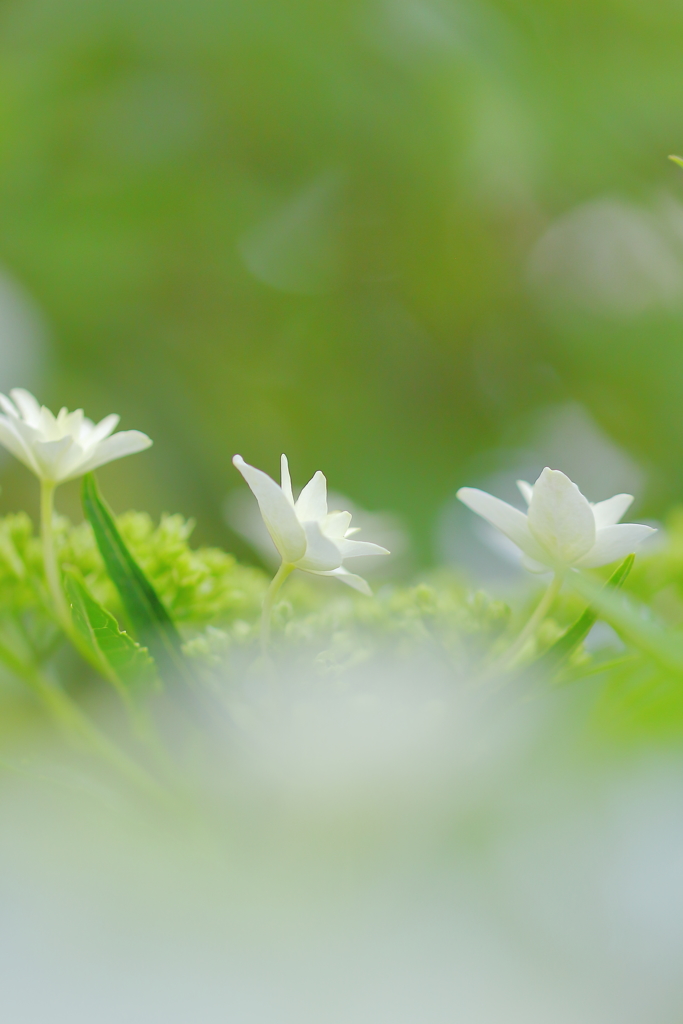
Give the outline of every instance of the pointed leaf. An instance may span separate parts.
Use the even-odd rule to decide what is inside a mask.
[[[632,645],[653,658],[668,671],[683,675],[683,636],[679,631],[668,628],[653,613],[652,609],[623,593],[617,593],[606,588],[599,588],[593,580],[577,572],[568,576],[568,582],[572,588],[599,610],[599,615]]]
[[[598,611],[590,605],[572,626],[536,661],[535,668],[553,672],[559,668],[571,655],[587,636],[598,618]],[[604,589],[618,589],[623,585],[631,569],[635,558],[635,554],[630,554],[618,567],[606,582]]]
[[[96,541],[109,575],[117,589],[131,624],[141,643],[149,649],[162,674],[167,673],[187,678],[187,670],[181,648],[181,638],[171,617],[148,579],[128,549],[116,526],[113,514],[101,497],[93,474],[86,474],[83,479],[82,497],[85,514],[93,529]]]
[[[66,568],[64,572],[65,589],[71,606],[73,620],[77,630],[92,650],[106,661],[121,682],[129,685],[149,680],[156,675],[155,665],[146,648],[141,647],[125,632],[121,631],[114,616],[93,598],[79,574],[74,569]]]

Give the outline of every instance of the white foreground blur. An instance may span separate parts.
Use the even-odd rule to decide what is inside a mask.
[[[513,690],[484,692],[436,661],[389,659],[337,675],[281,665],[276,675],[245,674],[226,683],[224,703],[200,711],[184,735],[169,729],[195,799],[178,813],[134,805],[102,780],[88,785],[37,738],[34,756],[0,775],[0,978],[4,1018],[15,1024],[156,1024],[384,1024],[674,1024],[683,1014],[683,761],[678,757],[581,758],[582,730],[592,699],[589,685],[546,696]]]

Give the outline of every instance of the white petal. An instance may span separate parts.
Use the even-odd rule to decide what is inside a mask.
[[[301,522],[319,520],[327,515],[327,495],[326,478],[319,470],[303,489],[295,505],[297,516]]]
[[[560,565],[570,565],[590,551],[595,542],[596,531],[594,515],[590,504],[577,487],[564,473],[546,467],[535,484],[528,514],[529,527],[533,535]]]
[[[631,505],[634,499],[632,495],[624,494],[618,494],[607,500],[592,505],[597,531],[605,527],[617,524]]]
[[[351,513],[346,511],[336,511],[328,513],[326,517],[321,521],[320,525],[324,534],[331,539],[339,541],[345,538],[349,532],[349,527],[352,517]]]
[[[84,437],[78,439],[84,441],[87,447],[91,447],[101,442],[113,433],[118,425],[120,418],[117,414],[111,414],[102,420],[96,425],[91,424],[91,429],[86,432]],[[90,424],[90,420],[84,419],[84,425]]]
[[[317,521],[307,521],[302,524],[306,538],[306,549],[304,555],[295,561],[298,568],[310,571],[327,571],[341,567],[342,557],[338,544],[324,536]]]
[[[533,496],[533,486],[527,482],[522,480],[517,480],[516,484],[526,503],[529,507]]]
[[[14,402],[23,418],[32,425],[38,427],[41,414],[41,407],[33,395],[24,389],[18,388],[10,390],[10,397]]]
[[[40,470],[31,447],[25,440],[20,431],[16,429],[15,422],[0,415],[0,443],[33,472],[40,476]]]
[[[243,476],[256,498],[265,524],[275,545],[284,561],[288,563],[295,563],[305,554],[307,544],[305,531],[298,519],[294,510],[280,486],[265,473],[246,463],[239,454],[233,457],[233,463]]]
[[[464,487],[457,492],[458,499],[483,518],[499,529],[527,555],[534,560],[541,561],[548,556],[533,537],[530,532],[526,515],[507,503],[479,489]]]
[[[46,439],[41,430],[31,425],[20,418],[12,422],[13,429],[23,440],[25,445],[32,451],[36,443]]]
[[[338,542],[342,555],[344,559],[363,556],[376,555],[386,555],[391,554],[386,548],[371,542],[343,539]]]
[[[79,442],[74,442],[65,454],[61,461],[59,469],[59,477],[62,482],[66,480],[75,478],[81,475],[86,471],[82,467],[90,461],[93,454],[92,450],[86,450]]]
[[[92,421],[86,420],[82,408],[70,413],[66,408],[62,408],[59,413],[57,419],[57,424],[62,435],[70,434],[74,439],[78,438],[81,433],[84,423],[89,423],[92,428]]]
[[[282,453],[281,460],[281,489],[292,506],[294,505],[293,493],[292,489],[291,478],[289,469],[287,456]]]
[[[36,420],[24,416],[27,423],[42,434],[45,440],[59,440],[63,435],[57,419],[51,411],[45,406],[41,406]],[[12,394],[13,398],[15,394],[13,390]]]
[[[19,418],[19,412],[13,402],[8,397],[1,393],[0,394],[0,406],[7,415],[14,419]]]
[[[91,471],[105,464],[128,455],[140,452],[150,447],[153,442],[145,433],[135,430],[122,431],[107,438],[98,445],[94,449],[79,466],[72,469],[64,479],[71,479]]]
[[[595,545],[589,553],[575,563],[578,568],[592,568],[608,564],[621,559],[634,552],[641,543],[649,536],[656,531],[652,528],[642,524],[617,524],[605,527],[597,532]]]
[[[551,570],[551,567],[524,556],[521,561],[521,564],[524,569],[532,573],[538,574],[547,573]]]
[[[45,479],[57,482],[63,480],[62,464],[65,457],[74,444],[72,437],[68,436],[52,441],[39,441],[35,443],[33,448],[36,459],[41,470],[41,474]]]
[[[349,586],[367,596],[372,596],[372,592],[370,587],[366,580],[359,576],[348,572],[344,567],[340,567],[330,571],[318,571],[313,574],[324,576],[334,577]]]

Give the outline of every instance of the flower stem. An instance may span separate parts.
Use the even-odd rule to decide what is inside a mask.
[[[286,580],[293,570],[294,565],[282,562],[276,574],[270,584],[264,598],[261,620],[261,632],[260,637],[262,650],[265,654],[269,645],[270,639],[271,616],[275,600],[279,591]]]
[[[498,667],[508,666],[512,664],[544,619],[549,611],[562,586],[563,580],[562,574],[557,573],[528,621],[515,640],[503,655]]]
[[[41,480],[41,529],[45,574],[48,587],[54,606],[55,612],[62,627],[70,638],[73,633],[71,617],[62,586],[61,577],[55,550],[53,526],[55,484],[49,481]]]
[[[10,650],[4,643],[0,642],[0,661],[16,675],[23,680],[40,700],[45,708],[68,740],[96,755],[142,792],[164,800],[168,799],[166,793],[155,780],[91,722],[66,692],[52,682],[40,668],[31,662],[25,662]]]
[[[102,671],[102,666],[99,661],[95,662],[91,653],[75,628],[69,606],[65,595],[55,548],[53,525],[55,483],[41,481],[41,529],[45,575],[56,618],[64,632],[74,646],[98,671]],[[103,672],[108,679],[111,673]]]

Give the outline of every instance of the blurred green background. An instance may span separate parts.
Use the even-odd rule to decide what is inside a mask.
[[[535,411],[575,401],[647,471],[648,491],[641,513],[656,515],[683,493],[683,174],[665,158],[683,149],[683,6],[670,0],[467,0],[224,0],[5,0],[0,17],[0,263],[9,282],[5,318],[0,300],[0,385],[28,385],[48,406],[83,406],[94,419],[114,411],[156,440],[152,451],[103,470],[103,485],[116,508],[169,509],[199,518],[198,537],[247,552],[222,519],[224,496],[242,483],[229,462],[235,452],[274,474],[284,449],[300,484],[321,467],[333,486],[369,509],[391,509],[403,516],[422,562],[434,558],[434,521],[457,487],[526,441]],[[34,483],[20,466],[4,463],[2,509],[33,505]],[[60,507],[76,512],[76,491],[64,489]],[[22,329],[14,331],[11,306],[22,297]]]

